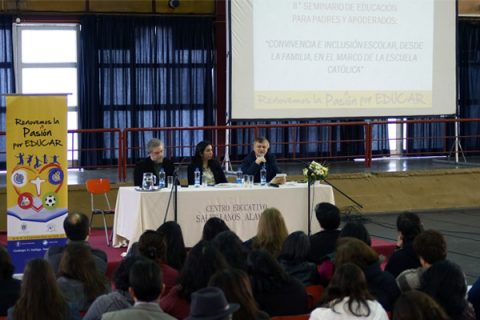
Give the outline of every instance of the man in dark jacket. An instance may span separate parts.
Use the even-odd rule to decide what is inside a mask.
[[[141,187],[144,173],[149,172],[153,173],[156,177],[156,183],[158,186],[159,180],[159,172],[162,168],[165,173],[165,180],[167,176],[173,176],[175,168],[172,161],[164,157],[164,146],[163,142],[158,139],[154,138],[147,143],[148,157],[141,161],[136,164],[134,171],[134,185]],[[168,183],[165,181],[165,185]]]
[[[252,175],[254,176],[254,182],[260,182],[260,171],[264,166],[266,170],[266,178],[267,182],[272,180],[280,171],[277,165],[276,159],[273,154],[268,153],[269,145],[269,141],[264,137],[257,137],[254,142],[254,150],[247,155],[242,162],[241,167],[243,174]]]

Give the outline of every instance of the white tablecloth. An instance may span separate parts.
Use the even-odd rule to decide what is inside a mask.
[[[178,188],[178,214],[177,221],[181,226],[186,246],[191,247],[200,240],[204,224],[209,218],[214,216],[222,218],[229,227],[233,231],[243,240],[247,240],[255,235],[260,214],[265,208],[275,207],[280,210],[285,220],[289,232],[300,230],[307,232],[307,203],[308,196],[306,184],[289,183],[278,188],[257,186],[249,188],[233,185],[227,185],[223,187],[200,187]],[[137,191],[134,187],[120,187],[117,198],[113,230],[113,246],[125,246],[138,240],[141,234],[148,229],[156,230],[163,222],[171,189],[148,192]],[[329,186],[316,183],[312,188],[311,194],[312,210],[312,233],[318,231],[319,227],[313,210],[316,203],[323,202],[334,203],[333,189]],[[174,220],[173,198],[167,216],[167,221]]]

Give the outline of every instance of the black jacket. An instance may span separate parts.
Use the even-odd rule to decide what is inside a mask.
[[[216,160],[212,159],[208,161],[208,165],[214,176],[215,182],[215,184],[222,183],[226,183],[227,181],[225,174],[222,168],[220,163]],[[202,183],[203,168],[202,163],[194,162],[189,165],[187,170],[188,176],[188,184],[190,185],[194,185],[194,172],[197,167],[200,171],[200,183]]]
[[[243,174],[252,175],[254,176],[254,182],[260,182],[260,170],[264,164],[259,165],[255,162],[256,158],[254,151],[252,151],[243,159],[241,167]],[[265,156],[266,161],[265,166],[267,173],[267,182],[272,180],[275,176],[280,171],[277,165],[276,159],[274,155],[268,152]]]
[[[151,172],[155,174],[156,178],[156,183],[158,186],[159,180],[158,173],[154,168],[154,162],[148,157],[143,160],[138,162],[135,167],[134,172],[134,185],[140,187],[142,186],[143,174],[146,172]],[[159,167],[164,169],[166,176],[173,176],[175,169],[174,164],[170,159],[164,158],[162,163]],[[165,181],[165,185],[167,185],[167,181]]]

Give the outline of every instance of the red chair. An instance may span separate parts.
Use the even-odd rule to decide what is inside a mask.
[[[310,315],[311,314],[303,314],[305,315],[300,315],[282,316],[277,316],[271,317],[271,320],[308,320]]]
[[[321,285],[312,285],[304,287],[307,294],[308,298],[308,307],[310,310],[314,309],[321,299],[323,295],[324,291],[325,288]]]
[[[103,221],[106,238],[107,246],[110,246],[110,240],[108,234],[107,225],[105,217],[106,214],[114,214],[115,212],[112,208],[107,194],[110,190],[110,180],[107,178],[99,178],[97,179],[88,179],[86,182],[86,190],[90,193],[91,199],[91,211],[90,226],[92,225],[93,219],[95,215],[101,214],[103,218]],[[101,209],[95,207],[94,200],[97,197],[103,195],[105,200],[105,206]]]

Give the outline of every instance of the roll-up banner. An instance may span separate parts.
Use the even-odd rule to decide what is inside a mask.
[[[6,99],[6,117],[7,195],[7,228],[8,250],[13,260],[16,273],[23,273],[24,267],[29,260],[43,256],[46,250],[52,245],[62,245],[66,242],[63,227],[63,221],[68,210],[67,159],[67,95],[8,95]]]

